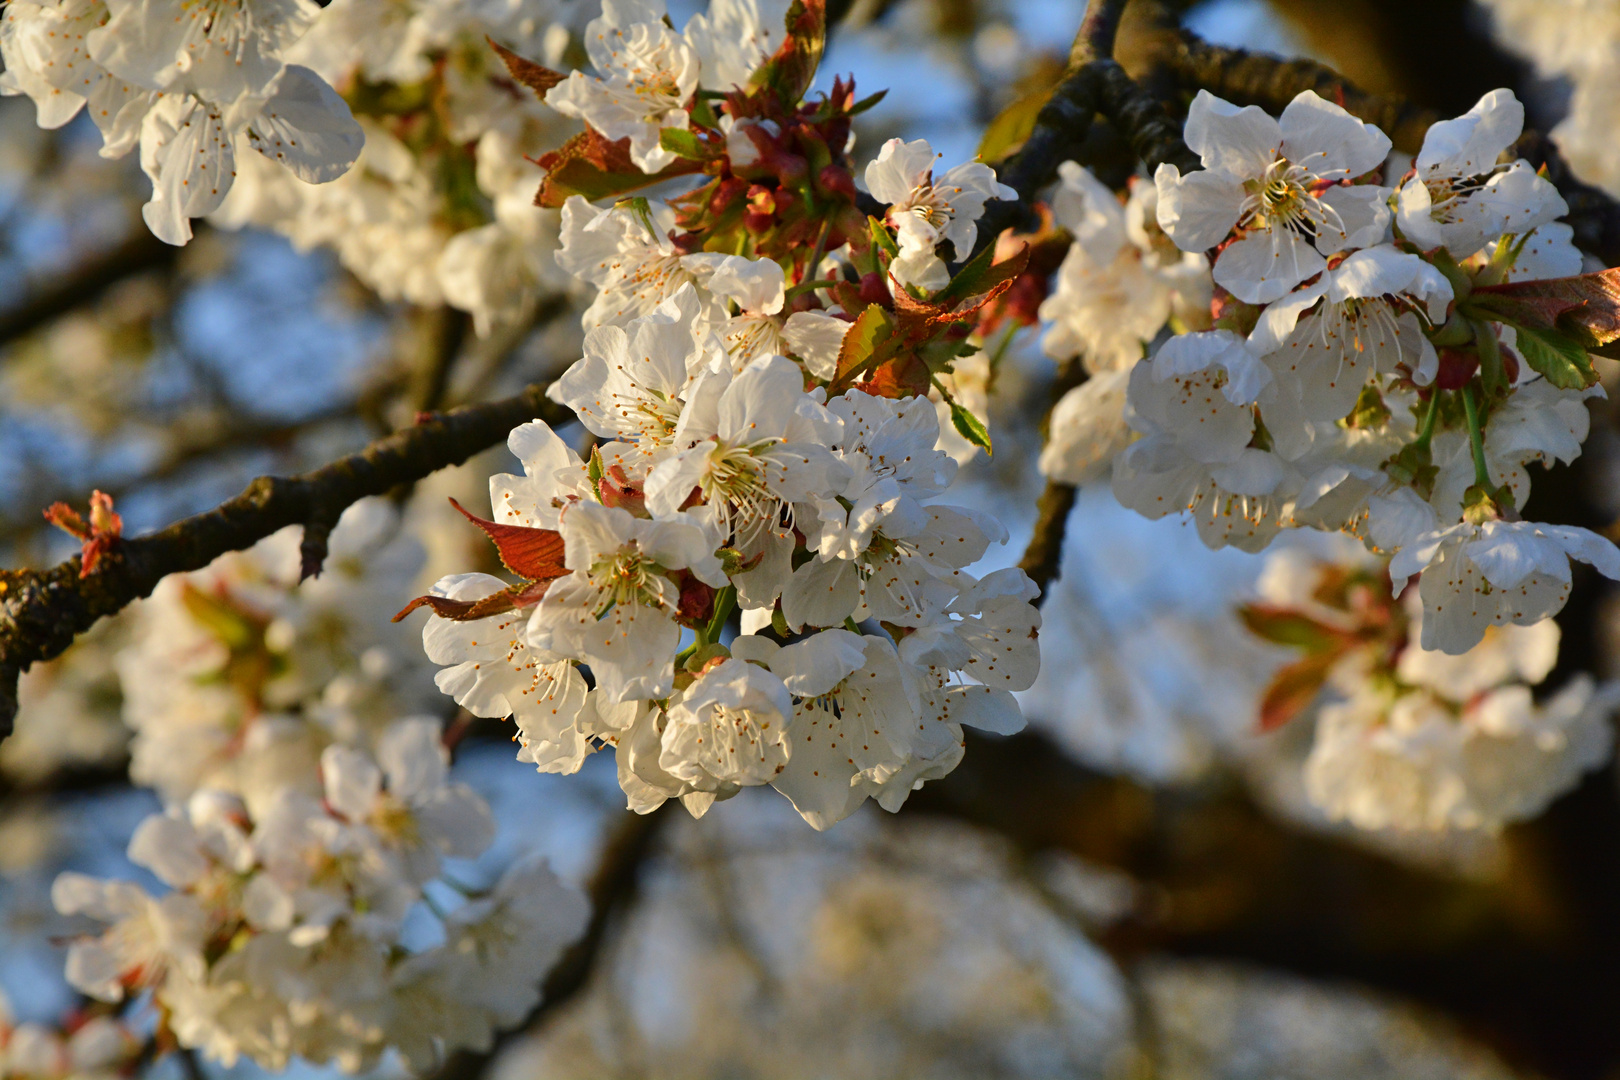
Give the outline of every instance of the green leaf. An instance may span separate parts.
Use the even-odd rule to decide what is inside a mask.
[[[952,423],[959,434],[969,442],[984,449],[989,456],[993,452],[990,435],[985,424],[970,411],[955,400],[950,402]]]
[[[1238,612],[1246,627],[1257,636],[1271,643],[1301,649],[1313,655],[1328,652],[1338,653],[1345,646],[1345,639],[1342,633],[1292,609],[1261,603],[1243,605]]]
[[[891,333],[893,324],[888,312],[877,304],[869,304],[860,314],[845,335],[839,354],[834,381],[841,381],[864,368],[876,355],[881,344]]]
[[[1587,388],[1598,381],[1585,348],[1576,340],[1556,330],[1521,327],[1517,327],[1517,350],[1531,369],[1543,375],[1551,385],[1561,389],[1577,390]]]
[[[676,128],[663,128],[660,133],[660,147],[683,158],[695,160],[704,160],[713,156],[692,130]]]
[[[1027,242],[1020,252],[1000,262],[995,262],[996,243],[990,243],[975,257],[960,269],[948,284],[933,297],[934,304],[946,305],[990,292],[996,286],[1021,274],[1028,265],[1030,249]]]
[[[868,217],[869,231],[873,246],[879,248],[892,259],[898,257],[898,247],[887,226],[876,217]]]
[[[868,110],[875,106],[884,99],[888,91],[883,89],[853,104],[849,109],[847,115],[852,117]]]
[[[790,106],[798,102],[809,89],[825,48],[826,38],[826,0],[793,0],[785,16],[786,35],[777,52],[756,70],[750,80],[751,86],[768,87],[776,92],[782,104]]]
[[[1027,140],[1034,128],[1038,113],[1052,97],[1055,87],[1048,86],[1017,98],[999,113],[987,126],[978,149],[978,159],[987,162],[1000,162],[1018,150]]]

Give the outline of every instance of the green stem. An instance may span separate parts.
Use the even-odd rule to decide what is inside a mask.
[[[1471,319],[1475,337],[1475,345],[1481,360],[1480,373],[1486,393],[1493,398],[1499,396],[1506,388],[1506,377],[1497,337],[1489,324],[1483,320]]]
[[[1440,409],[1440,394],[1443,392],[1437,389],[1431,394],[1428,410],[1424,418],[1421,428],[1414,445],[1421,448],[1427,448],[1430,444],[1436,429],[1438,416]]]
[[[812,290],[831,288],[837,284],[837,280],[831,279],[819,279],[801,282],[787,288],[784,293],[784,300],[790,301],[799,295]]]
[[[1475,483],[1482,489],[1488,492],[1493,488],[1486,460],[1475,383],[1471,382],[1463,388],[1463,399],[1476,476]]]
[[[734,586],[727,586],[715,595],[711,619],[702,632],[700,638],[702,645],[712,644],[717,641],[735,606],[736,590]]]

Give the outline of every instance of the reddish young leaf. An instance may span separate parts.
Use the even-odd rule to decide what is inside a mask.
[[[547,68],[523,57],[486,36],[486,40],[503,61],[514,80],[532,89],[542,100],[550,89],[567,79],[567,75]]]
[[[57,502],[44,511],[45,519],[81,541],[81,559],[80,578],[86,578],[96,571],[100,563],[121,541],[123,524],[121,516],[113,511],[113,501],[111,496],[96,489],[90,498],[90,515],[88,523],[67,503]]]
[[[777,93],[781,102],[790,106],[800,100],[811,85],[825,48],[826,34],[826,0],[795,0],[786,12],[785,23],[786,35],[777,52],[756,70],[751,80],[752,85],[768,87]]]
[[[551,582],[547,579],[505,589],[474,601],[462,601],[431,595],[418,596],[390,620],[398,623],[419,607],[428,606],[437,616],[454,621],[472,621],[535,605],[543,598]]]
[[[1473,304],[1518,326],[1539,330],[1556,330],[1570,334],[1589,350],[1607,354],[1609,346],[1620,341],[1620,267],[1599,272],[1563,278],[1512,282],[1476,287],[1469,299]]]
[[[1351,640],[1343,632],[1328,626],[1291,608],[1263,603],[1252,603],[1239,608],[1239,614],[1249,631],[1271,643],[1303,649],[1312,654],[1333,650],[1336,656]]]
[[[679,572],[680,595],[676,619],[684,624],[696,627],[706,624],[712,617],[716,590],[689,573]]]
[[[558,531],[495,522],[473,515],[451,497],[450,502],[457,510],[486,533],[494,543],[503,566],[529,581],[543,581],[566,575],[569,571],[564,564],[564,543]]]
[[[629,137],[611,142],[594,129],[588,128],[555,150],[541,157],[537,163],[548,172],[536,197],[536,205],[551,208],[561,207],[569,196],[579,194],[592,201],[629,192],[669,178],[702,171],[702,162],[681,158],[656,174],[643,173],[629,157]]]
[[[1289,664],[1279,669],[1266,690],[1260,706],[1259,727],[1260,732],[1270,732],[1284,725],[1296,717],[1308,707],[1323,687],[1329,670],[1338,657],[1336,652],[1323,652]]]

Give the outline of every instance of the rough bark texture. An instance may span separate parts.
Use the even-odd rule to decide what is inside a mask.
[[[570,412],[544,398],[544,385],[535,384],[513,397],[425,417],[422,422],[371,444],[363,450],[308,473],[287,477],[258,477],[239,495],[208,511],[174,523],[152,534],[120,541],[92,574],[82,578],[79,555],[46,570],[0,570],[0,738],[9,733],[17,709],[17,679],[32,663],[56,657],[96,621],[151,593],[163,576],[202,568],[226,552],[244,549],[287,525],[306,525],[305,561],[324,558],[324,537],[348,505],[454,465],[503,440],[513,427],[537,417],[559,424],[572,418]]]

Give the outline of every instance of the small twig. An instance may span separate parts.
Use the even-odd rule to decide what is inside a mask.
[[[544,384],[534,384],[513,397],[443,413],[371,444],[366,449],[308,473],[290,477],[259,477],[234,499],[146,536],[121,540],[93,574],[80,579],[80,555],[47,570],[0,571],[0,738],[9,733],[17,709],[16,680],[33,662],[55,658],[99,619],[148,594],[168,574],[201,569],[225,552],[245,549],[287,525],[336,521],[345,508],[364,497],[378,495],[462,461],[504,439],[512,428],[535,417],[559,424],[572,418],[572,412],[544,398]]]
[[[1044,600],[1049,585],[1058,575],[1061,562],[1068,518],[1075,505],[1078,490],[1072,485],[1049,480],[1037,503],[1038,512],[1033,534],[1018,565],[1033,580],[1040,591],[1039,600]]]
[[[8,342],[94,301],[118,282],[146,271],[174,265],[182,249],[163,243],[143,227],[118,247],[92,257],[79,266],[42,284],[0,315],[0,343]]]

